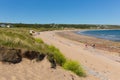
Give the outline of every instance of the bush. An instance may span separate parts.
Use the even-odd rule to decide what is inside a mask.
[[[73,61],[70,60],[66,61],[66,62],[63,66],[64,69],[69,70],[73,72],[79,76],[85,77],[86,75],[86,74],[82,68],[79,64],[80,63]]]
[[[62,54],[58,49],[53,46],[48,46],[49,52],[49,54],[53,54],[53,56],[56,61],[56,63],[60,65],[61,67],[66,61],[66,59],[64,55],[62,55]]]

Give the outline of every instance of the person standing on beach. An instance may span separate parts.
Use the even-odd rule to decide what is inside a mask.
[[[85,44],[85,48],[88,48],[88,44],[86,42]]]
[[[95,44],[92,44],[92,47],[95,48]]]
[[[87,46],[89,45],[85,44],[85,48],[87,48]]]

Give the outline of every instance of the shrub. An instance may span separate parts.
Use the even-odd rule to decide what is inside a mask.
[[[79,76],[85,77],[86,75],[86,74],[83,69],[79,64],[80,63],[73,61],[70,60],[66,61],[66,62],[63,66],[64,69],[69,70],[73,72]]]

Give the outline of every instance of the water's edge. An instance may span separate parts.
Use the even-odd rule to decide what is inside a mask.
[[[109,40],[116,42],[120,42],[120,30],[84,30],[80,31],[75,31],[75,33],[81,35],[90,36],[102,39]]]

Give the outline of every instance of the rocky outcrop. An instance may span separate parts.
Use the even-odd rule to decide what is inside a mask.
[[[51,64],[51,68],[56,68],[56,62],[53,55],[52,54],[48,54],[47,58]]]
[[[35,51],[25,51],[22,53],[22,57],[25,58],[29,59],[30,60],[36,59],[36,61],[40,61],[43,60],[46,55],[43,53],[42,53]]]
[[[39,53],[40,52],[32,51],[26,51],[22,53],[22,57],[32,60],[36,58],[37,58],[37,57]]]
[[[15,63],[13,64],[18,63],[21,61],[22,61],[21,52],[21,50],[19,49],[11,49],[3,47],[0,47],[0,61],[4,62]]]
[[[36,61],[40,61],[43,60],[46,55],[42,53],[38,54],[38,55],[36,59]]]

